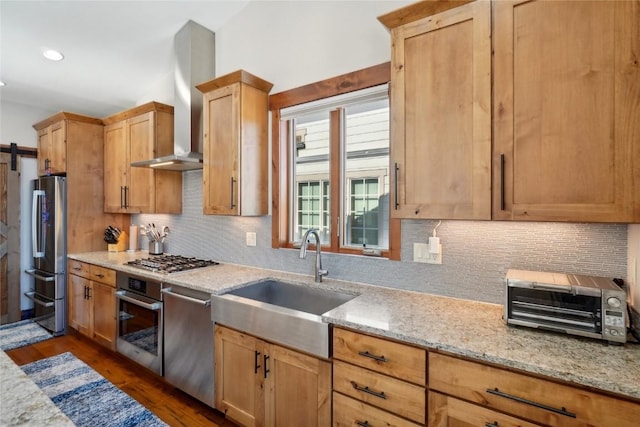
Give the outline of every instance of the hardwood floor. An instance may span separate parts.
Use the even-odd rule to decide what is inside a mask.
[[[231,427],[237,425],[225,419],[222,413],[204,404],[169,384],[161,377],[143,368],[119,354],[106,349],[82,336],[75,334],[55,338],[32,345],[8,351],[7,355],[19,365],[24,364],[66,352],[70,352],[86,363],[119,388],[135,399],[165,422],[171,426],[183,426],[196,427],[200,426],[221,427]]]

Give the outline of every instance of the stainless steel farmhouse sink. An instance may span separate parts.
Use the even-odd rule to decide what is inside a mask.
[[[294,284],[272,279],[265,279],[212,297],[212,321],[241,330],[264,339],[292,347],[325,358],[329,357],[329,324],[322,321],[321,315],[355,298],[357,295],[302,285]]]

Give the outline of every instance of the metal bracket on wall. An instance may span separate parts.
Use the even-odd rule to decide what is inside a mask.
[[[17,156],[19,155],[29,157],[37,158],[37,149],[28,147],[18,147],[16,143],[11,143],[8,145],[4,144],[0,146],[0,152],[7,153],[11,155],[11,170],[16,172],[17,168]]]

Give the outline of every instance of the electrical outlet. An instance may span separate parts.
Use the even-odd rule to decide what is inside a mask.
[[[414,262],[434,264],[442,264],[442,246],[440,243],[438,247],[439,253],[431,253],[429,250],[429,244],[421,243],[414,243],[414,252],[413,250],[414,258],[413,257]]]
[[[257,237],[255,232],[247,232],[246,235],[246,245],[255,247],[257,243]]]
[[[426,263],[433,264],[442,264],[442,244],[438,244],[438,251],[437,253],[427,252]]]

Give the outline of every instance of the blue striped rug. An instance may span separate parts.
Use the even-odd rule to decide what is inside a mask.
[[[33,344],[49,339],[53,337],[51,333],[30,319],[0,326],[0,349],[7,351],[20,347]]]
[[[168,426],[135,400],[112,384],[106,379],[72,354],[68,352],[21,366],[22,369],[65,414],[78,426],[124,427],[129,426]]]

